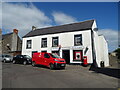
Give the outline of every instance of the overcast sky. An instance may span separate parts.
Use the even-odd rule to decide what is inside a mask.
[[[110,3],[111,2],[105,3],[106,2],[101,3],[99,2],[97,3],[93,2],[87,3],[89,2],[84,3],[80,2],[74,3],[67,2],[55,3],[51,2],[49,3],[35,2],[31,3],[27,2],[20,3],[16,2],[18,3],[2,3],[2,15],[0,12],[0,16],[2,16],[2,24],[3,34],[5,34],[11,32],[15,28],[19,30],[19,34],[21,38],[23,36],[30,31],[33,25],[37,27],[38,28],[40,28],[52,26],[65,24],[83,21],[86,20],[95,19],[97,23],[99,29],[99,33],[104,35],[109,45],[109,51],[112,51],[118,47],[118,4],[114,2]],[[1,8],[0,10],[1,12]]]

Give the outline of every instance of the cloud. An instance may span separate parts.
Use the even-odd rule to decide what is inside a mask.
[[[18,28],[20,36],[22,36],[29,32],[31,30],[32,26],[41,27],[50,26],[51,20],[52,19],[48,19],[50,18],[46,16],[44,12],[43,12],[37,8],[32,4],[30,3],[31,4],[16,3],[12,4],[14,3],[3,3],[2,6],[2,26],[4,30],[6,30],[10,31],[16,28],[17,30]]]
[[[118,31],[117,30],[107,29],[101,29],[103,30],[99,30],[99,34],[103,34],[105,37],[108,43],[108,47],[110,52],[113,51],[117,48],[118,48]]]
[[[77,22],[76,18],[73,17],[61,12],[53,12],[52,14],[54,18],[54,22],[55,20],[56,24],[61,24],[59,25],[72,23],[74,22]]]

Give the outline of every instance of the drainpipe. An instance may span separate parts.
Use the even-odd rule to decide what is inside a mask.
[[[94,34],[91,28],[91,35],[92,47],[92,53],[93,61],[92,66],[94,67],[98,67],[96,60],[96,54],[94,42]]]

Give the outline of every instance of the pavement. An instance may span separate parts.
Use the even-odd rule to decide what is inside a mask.
[[[103,73],[90,70],[89,71],[90,66],[86,67],[85,67],[78,65],[67,65],[65,71],[64,69],[58,70],[51,70],[48,68],[39,66],[37,67],[33,67],[30,65],[13,64],[11,63],[3,63],[2,70],[3,74],[2,79],[2,88],[117,88],[118,86],[118,78],[120,77],[111,76]]]

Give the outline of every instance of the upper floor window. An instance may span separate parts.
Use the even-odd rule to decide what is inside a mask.
[[[26,49],[31,49],[32,45],[32,40],[27,40],[27,44]]]
[[[53,37],[52,40],[52,45],[53,47],[57,47],[58,45],[58,41],[59,43],[58,38],[59,37]]]
[[[82,34],[78,34],[80,35],[74,35],[74,45],[77,46],[82,45]]]
[[[41,47],[47,47],[47,38],[42,38],[41,45]]]

